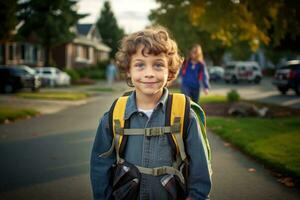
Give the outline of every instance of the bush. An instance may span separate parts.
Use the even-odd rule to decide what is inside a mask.
[[[228,92],[227,95],[227,101],[232,102],[236,102],[240,100],[240,96],[236,90],[232,90]]]
[[[73,82],[77,81],[80,77],[79,73],[75,70],[73,69],[66,69],[65,72],[71,77],[71,81]]]

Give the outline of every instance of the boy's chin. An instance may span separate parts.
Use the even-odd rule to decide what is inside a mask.
[[[152,95],[156,94],[162,90],[162,88],[144,88],[137,90],[144,95]]]

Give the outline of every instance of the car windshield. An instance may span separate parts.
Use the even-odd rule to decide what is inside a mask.
[[[235,66],[233,65],[230,65],[226,66],[226,68],[227,70],[231,70],[235,68]]]
[[[30,68],[31,67],[25,66],[22,66],[18,67],[18,68],[23,71],[24,74],[27,74],[25,73],[33,75],[36,73],[35,70]]]

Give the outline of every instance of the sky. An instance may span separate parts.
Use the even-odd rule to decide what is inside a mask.
[[[129,33],[143,29],[147,25],[149,25],[148,15],[151,9],[153,9],[157,7],[155,0],[110,0],[111,6],[120,27],[124,28],[127,34]],[[90,15],[84,18],[79,21],[81,23],[95,23],[99,15],[104,2],[104,0],[80,0],[77,4],[79,13],[85,13]]]

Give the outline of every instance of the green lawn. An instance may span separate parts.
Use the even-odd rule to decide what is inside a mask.
[[[103,92],[112,92],[116,90],[110,87],[105,87],[103,88],[93,88],[89,89],[90,91]]]
[[[52,92],[48,91],[50,92],[25,92],[17,93],[16,96],[24,98],[37,99],[47,99],[64,100],[79,100],[84,99],[88,97],[88,94],[83,92],[57,92],[59,91]]]
[[[2,123],[7,119],[11,121],[15,120],[16,119],[23,118],[29,116],[34,116],[38,114],[39,112],[33,109],[23,108],[19,108],[7,106],[0,106],[0,123]]]
[[[247,153],[273,168],[284,173],[300,178],[300,117],[271,119],[249,118],[232,118],[211,117],[207,118],[207,127],[226,140],[238,147],[243,151]]]
[[[201,92],[200,98],[200,102],[201,104],[206,103],[226,103],[227,101],[227,97],[222,95],[213,94],[209,93],[208,95],[205,95],[204,92]],[[175,93],[181,93],[180,89],[172,88],[171,87],[170,92]]]

